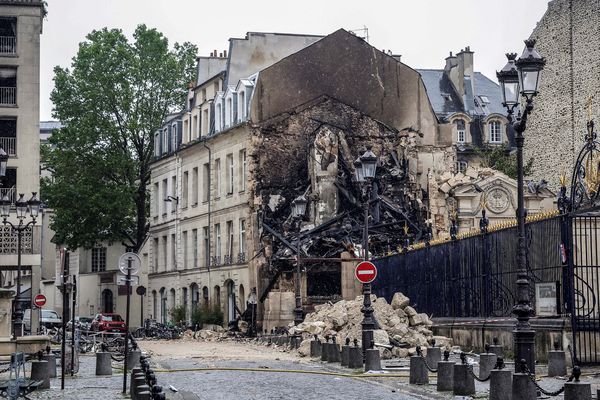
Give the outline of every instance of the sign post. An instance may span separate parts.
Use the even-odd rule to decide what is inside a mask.
[[[33,305],[38,308],[42,308],[46,303],[46,298],[43,294],[39,294],[35,296],[33,301]]]
[[[376,266],[372,263],[368,261],[363,261],[358,264],[355,269],[355,276],[358,281],[364,284],[368,284],[374,281],[377,275],[377,270]]]
[[[136,292],[140,297],[140,326],[144,328],[144,324],[143,315],[144,315],[143,310],[143,298],[146,292],[146,288],[143,286],[139,286],[136,288]]]
[[[375,265],[369,261],[362,261],[355,267],[355,276],[357,280],[363,284],[363,306],[361,311],[364,315],[362,323],[362,337],[363,363],[366,363],[366,358],[367,350],[372,348],[374,341],[374,332],[375,326],[373,316],[373,310],[370,299],[371,293],[371,282],[374,281],[377,275],[377,269]],[[368,254],[366,250],[364,254]]]
[[[126,394],[127,386],[128,353],[130,308],[131,286],[132,275],[136,275],[139,270],[142,262],[137,254],[130,252],[123,254],[119,259],[119,268],[122,273],[126,274],[126,288],[127,292],[126,301],[126,310],[125,333],[124,365],[123,384],[122,394]]]

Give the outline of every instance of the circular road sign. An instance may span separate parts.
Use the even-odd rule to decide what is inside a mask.
[[[142,296],[146,294],[146,288],[143,286],[138,286],[136,289],[136,294]]]
[[[33,302],[34,305],[39,308],[43,307],[46,303],[46,298],[44,295],[40,294],[39,294],[35,296]]]
[[[377,274],[377,270],[376,266],[372,263],[368,261],[363,261],[358,264],[355,269],[355,276],[359,282],[365,284],[370,283],[375,280]]]
[[[140,257],[136,254],[131,252],[127,252],[120,256],[118,264],[120,270],[123,274],[127,275],[128,265],[128,261],[131,260],[131,275],[136,275],[139,270],[141,266],[141,262]]]

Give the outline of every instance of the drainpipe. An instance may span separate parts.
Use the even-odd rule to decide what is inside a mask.
[[[208,215],[208,253],[207,260],[208,280],[209,302],[212,295],[210,293],[212,289],[210,269],[211,253],[212,244],[211,241],[211,228],[212,230],[211,221],[211,192],[212,160],[212,150],[204,141],[203,145],[208,151],[209,160],[208,167]]]

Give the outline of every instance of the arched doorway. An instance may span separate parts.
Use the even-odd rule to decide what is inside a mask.
[[[168,308],[167,312],[170,318],[167,318],[173,322],[178,322],[176,321],[172,321],[172,317],[170,316],[171,312],[175,307],[176,303],[176,293],[174,288],[171,288],[169,292],[168,304]]]
[[[112,291],[109,289],[104,289],[102,292],[102,299],[101,303],[102,307],[102,312],[105,313],[114,313],[113,295]]]
[[[191,296],[191,307],[192,311],[198,307],[199,305],[199,289],[197,284],[193,282],[190,286]]]
[[[182,290],[182,304],[184,312],[184,316],[185,316],[184,320],[187,321],[188,319],[189,314],[188,309],[188,291],[187,287],[183,287]]]
[[[209,288],[206,286],[204,286],[202,290],[203,302],[203,307],[208,308],[209,308]]]
[[[164,287],[160,289],[160,300],[161,304],[160,309],[160,321],[164,324],[166,324],[167,320],[167,302],[166,291]]]
[[[213,303],[213,307],[216,308],[221,308],[220,288],[219,284],[214,287]]]
[[[233,281],[230,280],[226,282],[227,298],[227,322],[234,321],[236,317],[235,302],[235,290]]]
[[[246,307],[246,299],[244,286],[241,283],[239,286],[238,292],[239,290],[239,299],[238,299],[240,311],[243,313],[245,311]]]
[[[150,317],[150,319],[157,319],[158,304],[157,298],[157,294],[156,290],[153,290],[152,293],[152,314]]]

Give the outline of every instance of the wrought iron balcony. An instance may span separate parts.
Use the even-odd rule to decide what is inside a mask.
[[[211,266],[213,267],[217,267],[221,265],[221,257],[220,255],[218,256],[211,256]]]
[[[0,137],[0,148],[1,148],[10,156],[15,156],[17,155],[16,148],[16,137]]]
[[[232,255],[225,255],[223,264],[226,265],[231,265],[233,262],[232,258],[233,259]]]
[[[16,54],[16,37],[14,36],[0,36],[0,54]]]
[[[239,254],[238,252],[237,262],[238,264],[242,264],[246,262],[246,257],[245,252],[240,252]]]
[[[16,87],[0,87],[0,106],[5,105],[16,105]]]
[[[0,188],[0,198],[2,198],[6,195],[8,195],[8,197],[13,205],[14,205],[16,198],[16,189],[13,185],[13,187],[7,188]]]

